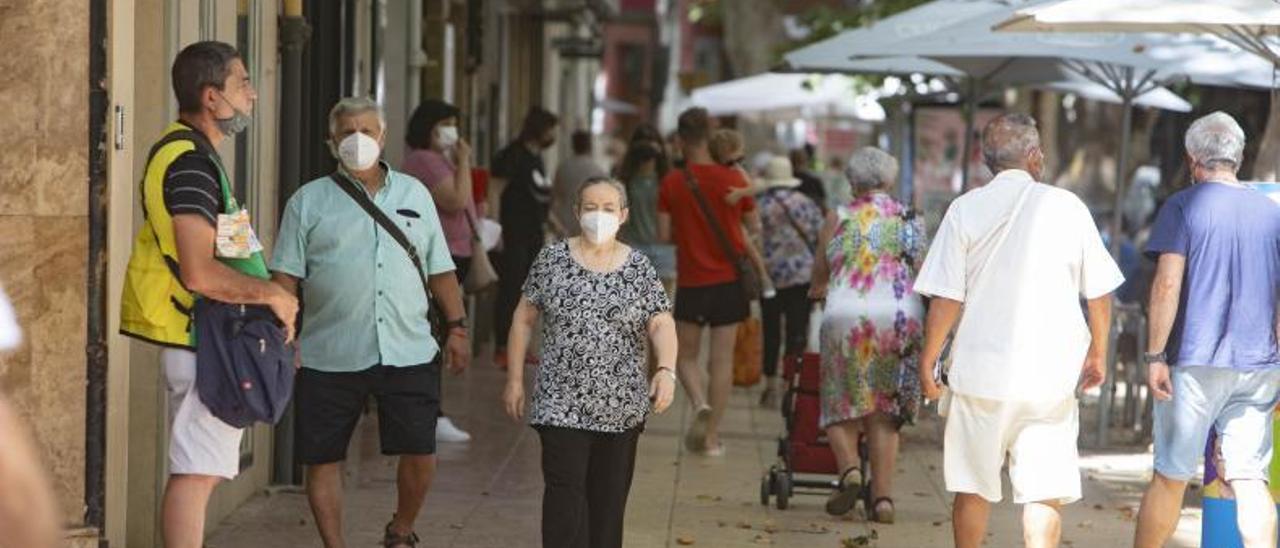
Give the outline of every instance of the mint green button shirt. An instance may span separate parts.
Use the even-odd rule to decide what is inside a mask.
[[[289,200],[280,225],[270,265],[271,270],[300,278],[304,313],[299,340],[303,367],[329,372],[355,372],[379,365],[402,367],[429,363],[440,352],[427,319],[429,305],[417,273],[405,250],[372,219],[358,204],[328,177],[307,182]],[[416,248],[429,275],[452,271],[454,267],[433,201],[424,185],[412,177],[384,166],[388,174],[384,185],[371,199],[388,217],[399,225]]]

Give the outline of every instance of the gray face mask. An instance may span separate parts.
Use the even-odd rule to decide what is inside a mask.
[[[252,119],[250,115],[244,113],[237,109],[226,100],[225,96],[222,96],[224,101],[233,109],[233,115],[229,118],[220,118],[215,120],[219,128],[224,135],[233,136],[247,129],[252,124]]]

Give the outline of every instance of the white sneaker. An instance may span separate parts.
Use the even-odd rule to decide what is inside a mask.
[[[471,440],[471,435],[465,431],[459,428],[447,417],[439,417],[436,427],[436,441],[442,443],[456,443],[467,442]]]

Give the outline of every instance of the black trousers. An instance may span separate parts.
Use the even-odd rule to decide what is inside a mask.
[[[504,232],[504,241],[499,268],[498,294],[495,302],[494,335],[496,347],[505,347],[514,312],[521,298],[523,285],[532,265],[543,245],[542,233],[539,229],[534,236],[508,237]]]
[[[547,548],[622,548],[623,524],[627,499],[633,475],[638,438],[643,425],[622,433],[607,433],[547,426],[536,426],[542,445],[542,464],[545,486],[542,514],[542,547]]]
[[[766,377],[777,377],[779,352],[784,339],[786,355],[792,355],[803,352],[807,341],[811,302],[808,297],[809,283],[777,290],[775,298],[761,300],[763,339],[763,372]],[[784,319],[785,321],[785,339],[784,334]]]

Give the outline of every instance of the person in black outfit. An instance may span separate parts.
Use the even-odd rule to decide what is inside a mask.
[[[532,107],[524,119],[520,133],[515,140],[496,155],[492,165],[491,195],[500,196],[498,215],[502,229],[502,252],[498,267],[499,288],[495,306],[495,339],[500,346],[505,344],[522,288],[530,268],[544,243],[544,224],[547,220],[551,196],[551,182],[540,154],[555,143],[558,120],[557,115],[539,107]],[[501,367],[507,367],[505,346],[495,348],[494,361]]]
[[[826,201],[826,192],[822,179],[811,171],[812,145],[807,143],[803,147],[792,150],[790,154],[790,159],[793,166],[794,176],[801,181],[797,190],[808,197],[825,210]]]

